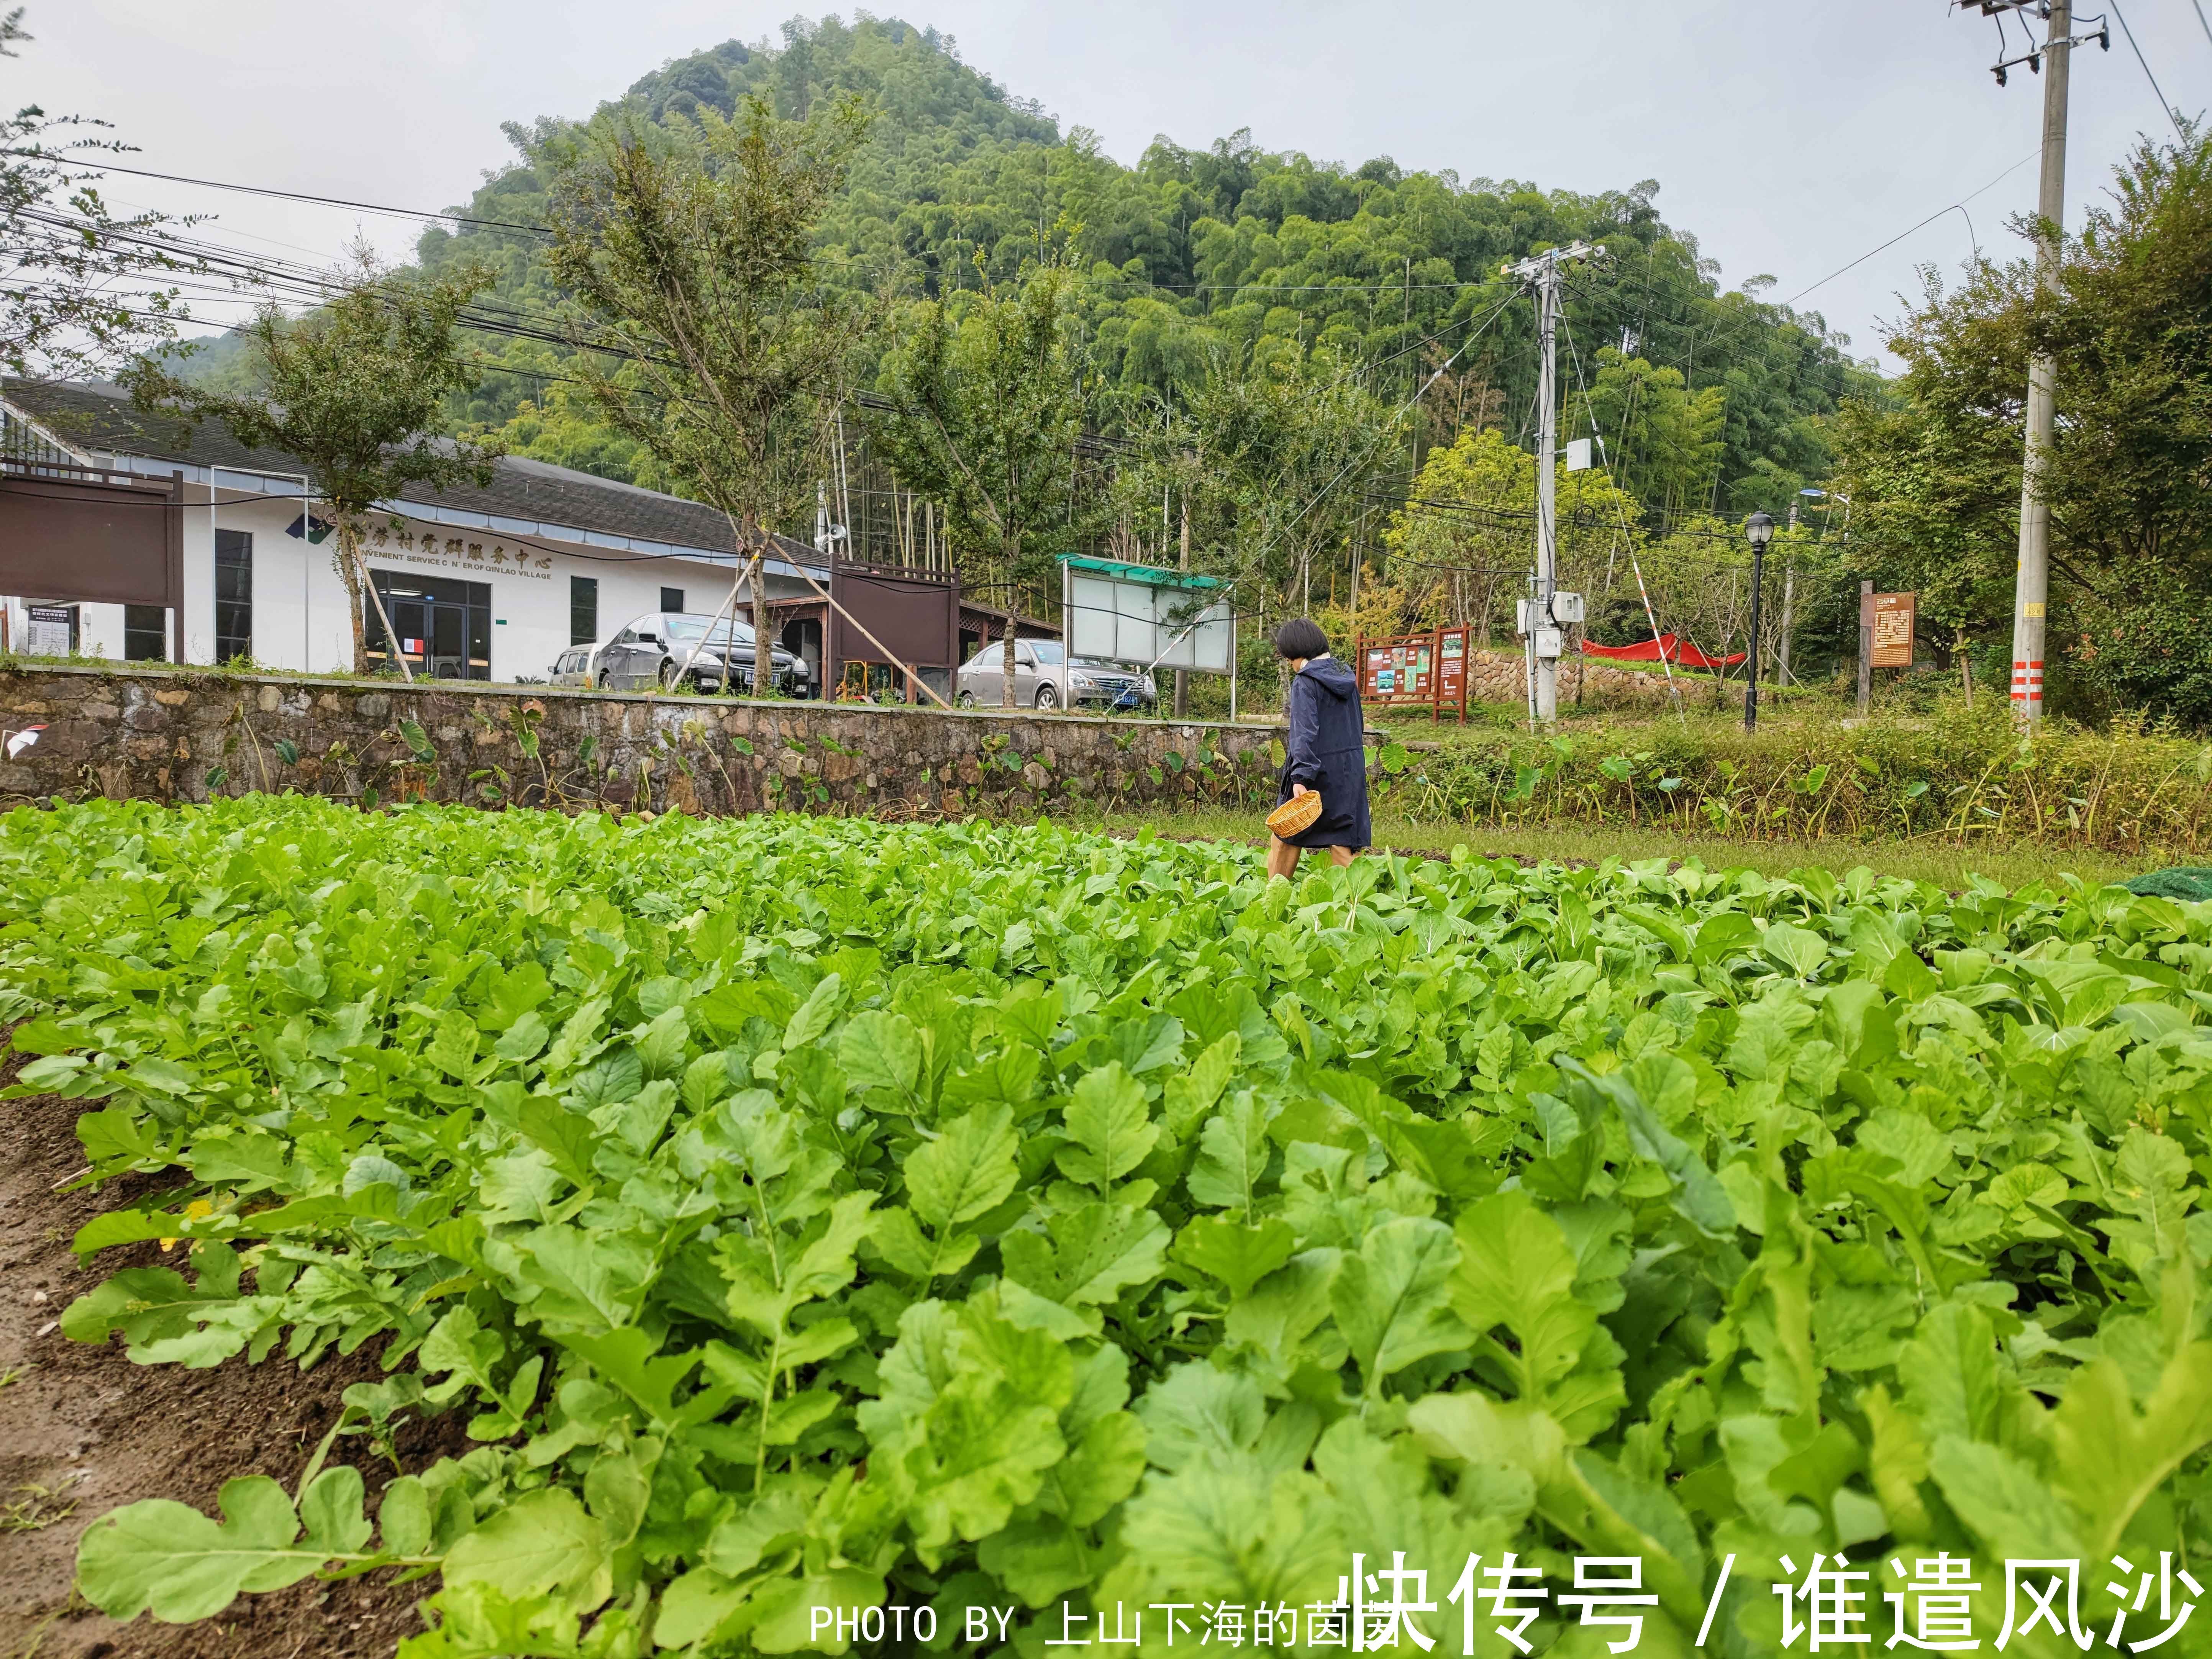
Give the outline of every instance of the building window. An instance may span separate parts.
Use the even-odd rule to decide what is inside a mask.
[[[165,607],[127,604],[125,608],[125,659],[131,661],[164,661],[167,659],[167,613]]]
[[[413,672],[425,678],[486,680],[490,678],[491,589],[489,584],[421,576],[373,568],[370,574]],[[365,593],[362,599],[366,639],[372,664],[381,666],[392,661],[388,641],[372,598]]]
[[[599,629],[598,608],[598,580],[594,578],[572,575],[569,580],[570,630],[572,644],[589,644],[597,642]]]
[[[681,614],[685,611],[685,593],[683,588],[665,586],[660,589],[659,609],[663,613]]]
[[[252,537],[247,532],[218,529],[216,537],[216,659],[219,662],[252,656]]]

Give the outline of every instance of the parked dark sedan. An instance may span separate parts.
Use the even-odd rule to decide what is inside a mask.
[[[733,682],[740,695],[751,691],[755,665],[755,636],[750,624],[742,620],[725,618],[708,630],[713,617],[692,613],[648,613],[632,621],[601,645],[571,647],[553,665],[552,684],[623,690],[685,688],[719,693]],[[803,659],[781,647],[771,647],[772,686],[781,696],[805,696],[809,670]]]

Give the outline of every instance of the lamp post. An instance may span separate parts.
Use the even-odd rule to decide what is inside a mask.
[[[1749,624],[1748,670],[1744,723],[1747,732],[1755,730],[1757,716],[1761,584],[1764,553],[1776,527],[1774,519],[1759,510],[1746,520],[1745,532],[1753,550],[1753,567]]]

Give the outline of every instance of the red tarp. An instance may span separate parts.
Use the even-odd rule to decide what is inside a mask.
[[[1740,653],[1720,658],[1711,657],[1692,643],[1680,639],[1673,633],[1664,633],[1656,640],[1625,647],[1608,647],[1584,642],[1582,648],[1585,654],[1620,661],[1658,662],[1663,647],[1666,660],[1681,667],[1710,669],[1736,665],[1745,661],[1747,653]]]

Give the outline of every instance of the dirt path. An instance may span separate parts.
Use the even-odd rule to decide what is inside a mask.
[[[163,1626],[144,1616],[123,1627],[88,1608],[72,1592],[76,1542],[86,1525],[116,1505],[149,1497],[169,1497],[210,1511],[222,1481],[232,1475],[265,1472],[290,1486],[336,1415],[343,1387],[380,1375],[368,1352],[328,1360],[304,1376],[280,1354],[254,1368],[238,1358],[205,1370],[131,1364],[119,1345],[95,1346],[68,1341],[54,1324],[67,1304],[117,1267],[161,1261],[157,1245],[109,1252],[93,1270],[81,1267],[68,1245],[76,1229],[93,1216],[161,1183],[149,1177],[94,1192],[56,1192],[84,1166],[73,1129],[76,1103],[43,1099],[0,1102],[0,1659],[387,1659],[402,1637],[422,1627],[413,1605],[429,1586],[391,1587],[365,1580],[326,1585],[310,1581],[270,1595],[244,1597],[224,1613],[194,1626]],[[363,1462],[360,1441],[345,1439],[338,1455]],[[389,1474],[363,1466],[373,1493]],[[446,1425],[421,1425],[417,1437]]]

